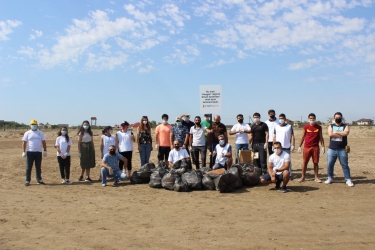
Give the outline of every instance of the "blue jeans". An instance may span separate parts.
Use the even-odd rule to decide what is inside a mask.
[[[338,158],[343,170],[344,176],[346,180],[350,179],[350,169],[348,165],[348,155],[345,151],[345,149],[332,149],[328,148],[327,157],[327,166],[328,178],[329,178],[333,179],[334,175],[334,165],[337,159]]]
[[[41,173],[42,152],[35,152],[27,151],[26,164],[26,181],[29,182],[31,181],[31,173],[33,165],[33,163],[35,163],[36,177],[37,182],[38,182],[42,180]]]
[[[281,149],[290,155],[290,167],[289,168],[290,176],[292,176],[292,164],[291,153],[290,149],[283,149],[285,148]]]
[[[120,169],[112,171],[115,173],[112,175],[110,175],[108,169],[104,167],[102,167],[101,170],[102,180],[102,184],[106,184],[106,178],[109,177],[114,177],[114,182],[117,183],[122,180],[126,179],[126,177],[127,177],[125,173],[122,173],[122,171]]]
[[[140,144],[141,149],[140,154],[141,166],[145,165],[145,164],[149,163],[149,159],[151,154],[152,145],[150,144]]]
[[[236,156],[236,163],[240,162],[239,161],[239,150],[243,149],[244,150],[249,150],[249,144],[235,144]]]

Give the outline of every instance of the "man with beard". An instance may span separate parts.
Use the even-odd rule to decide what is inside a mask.
[[[267,124],[269,130],[268,147],[268,152],[269,156],[274,153],[272,147],[273,149],[273,137],[275,128],[279,123],[279,121],[277,117],[276,118],[275,110],[271,109],[268,112],[270,119],[264,122]]]
[[[221,122],[221,117],[218,115],[217,114],[214,118],[214,122],[207,128],[208,132],[207,136],[211,138],[212,140],[212,144],[211,146],[214,151],[216,147],[219,143],[219,136],[222,135],[224,136],[223,139],[226,142],[224,143],[228,143],[228,139],[227,130],[226,126],[222,123]],[[212,154],[212,155],[210,158],[210,165],[211,169],[216,160],[215,158],[218,157],[214,154]]]

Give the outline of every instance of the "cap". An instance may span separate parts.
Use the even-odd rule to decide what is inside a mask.
[[[180,116],[177,116],[176,119],[176,121],[180,121],[181,120]]]
[[[205,117],[209,117],[211,115],[209,114],[204,114]]]
[[[186,114],[183,116],[187,116],[190,117],[190,114]]]
[[[34,120],[34,119],[30,121],[30,125],[38,125],[38,124],[37,120]]]
[[[123,121],[121,124],[121,126],[129,126],[129,123],[127,121]]]

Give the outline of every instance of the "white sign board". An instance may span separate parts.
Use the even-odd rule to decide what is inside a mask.
[[[200,113],[203,114],[211,114],[215,115],[217,114],[221,114],[222,110],[222,86],[220,85],[200,85]]]

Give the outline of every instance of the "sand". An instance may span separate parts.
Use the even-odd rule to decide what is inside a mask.
[[[288,184],[289,193],[284,194],[279,191],[271,190],[274,185],[239,189],[233,193],[222,194],[217,191],[196,191],[188,193],[179,193],[162,189],[152,189],[147,185],[131,185],[127,180],[118,187],[107,186],[103,188],[97,180],[92,183],[78,182],[80,171],[77,149],[77,139],[73,138],[71,178],[73,185],[63,185],[60,178],[54,145],[56,131],[45,131],[49,155],[42,160],[42,176],[47,185],[36,185],[34,168],[30,187],[24,187],[25,173],[25,159],[21,157],[21,139],[24,131],[12,131],[0,132],[0,185],[1,189],[0,224],[0,249],[198,249],[355,249],[375,249],[375,219],[374,215],[375,185],[373,163],[375,159],[373,152],[374,133],[372,129],[353,127],[349,140],[351,148],[349,163],[355,188],[346,187],[341,167],[337,161],[335,171],[335,184],[314,183],[312,165],[308,166],[307,181],[299,184],[296,179]],[[295,177],[300,178],[302,156],[295,151],[292,155]],[[326,155],[322,155],[320,163],[320,177],[326,179]],[[133,163],[135,169],[140,166],[139,154],[134,150]],[[99,131],[95,131],[95,150],[99,154]],[[99,157],[98,163],[91,177],[96,180],[99,176]],[[296,129],[296,144],[300,143],[301,129]],[[156,163],[156,151],[152,150],[151,160]],[[229,142],[234,145],[232,135]],[[326,145],[328,139],[325,131]]]

